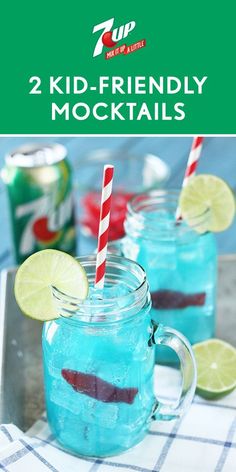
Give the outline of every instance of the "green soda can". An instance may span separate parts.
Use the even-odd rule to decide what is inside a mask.
[[[3,179],[7,186],[9,198],[16,263],[21,263],[31,254],[41,249],[50,248],[60,249],[72,255],[76,255],[76,230],[74,205],[72,189],[72,175],[70,166],[66,158],[67,153],[65,147],[59,144],[40,145],[30,144],[16,149],[5,157],[6,164],[2,173]]]

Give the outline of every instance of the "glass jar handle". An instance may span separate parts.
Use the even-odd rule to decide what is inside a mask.
[[[197,372],[195,358],[190,344],[186,338],[179,332],[171,328],[159,325],[152,321],[153,329],[152,335],[150,340],[151,344],[168,346],[175,351],[180,361],[180,365],[182,377],[182,386],[180,395],[178,400],[171,404],[162,403],[157,398],[152,418],[154,420],[170,420],[178,418],[184,414],[191,404],[195,393],[197,378]]]

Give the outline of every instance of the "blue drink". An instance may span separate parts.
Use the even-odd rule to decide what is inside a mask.
[[[164,338],[174,335],[165,328],[153,329],[150,318],[150,297],[144,271],[134,262],[115,256],[109,256],[106,275],[107,280],[103,295],[92,288],[95,270],[95,256],[80,259],[86,270],[90,284],[90,294],[85,302],[77,302],[53,288],[53,292],[60,316],[57,320],[45,323],[43,334],[43,349],[46,405],[49,424],[55,436],[63,446],[81,455],[102,457],[117,454],[128,449],[143,439],[152,419],[160,419],[162,414],[162,405],[156,401],[153,392],[153,372],[155,360],[154,343],[164,342]],[[179,417],[192,400],[196,379],[191,347],[175,333],[174,337],[182,347],[175,348],[179,355],[184,351],[188,369],[191,364],[190,378],[186,378],[187,388],[184,402],[181,401],[181,410],[169,408],[169,414],[165,405],[165,417],[172,418]],[[185,361],[181,366],[185,372]]]
[[[151,316],[155,321],[166,324],[180,331],[193,343],[207,339],[213,336],[215,327],[215,299],[217,264],[217,258],[215,241],[212,233],[199,234],[197,230],[209,216],[207,214],[198,216],[193,223],[194,229],[189,227],[182,221],[176,225],[175,215],[178,199],[178,192],[159,192],[152,195],[144,195],[137,197],[131,202],[125,226],[126,230],[126,236],[122,243],[122,250],[125,256],[134,259],[144,267],[150,287],[153,306]],[[159,354],[158,360],[164,363],[171,363],[174,359],[173,354],[164,348]]]

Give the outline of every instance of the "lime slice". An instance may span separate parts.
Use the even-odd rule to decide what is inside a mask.
[[[83,268],[75,258],[63,252],[51,249],[47,249],[35,253],[28,258],[24,262],[19,268],[16,275],[15,284],[14,288],[16,300],[22,312],[27,316],[42,321],[46,321],[54,319],[59,316],[54,303],[51,287],[53,286],[70,296],[83,300],[87,297],[88,291],[88,282],[86,274]]]
[[[193,347],[197,365],[197,393],[205,398],[214,399],[225,395],[231,392],[236,386],[236,349],[228,343],[218,339],[211,339],[197,344],[196,343]]]
[[[212,175],[204,174],[191,177],[189,183],[182,189],[179,202],[181,214],[190,226],[195,226],[196,231],[201,233],[207,231],[218,232],[223,231],[230,226],[235,216],[236,207],[234,194],[228,185],[220,178]]]

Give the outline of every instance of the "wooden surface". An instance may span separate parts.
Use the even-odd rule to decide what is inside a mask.
[[[236,347],[236,255],[229,255],[220,257],[219,266],[218,292],[217,301],[217,324],[216,335],[221,338],[227,341]]]

